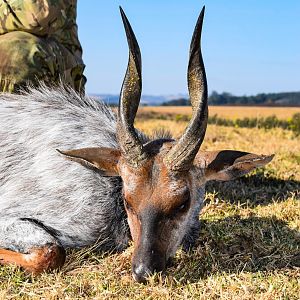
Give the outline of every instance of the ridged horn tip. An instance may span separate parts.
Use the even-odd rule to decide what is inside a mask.
[[[129,51],[128,65],[121,90],[120,95],[118,120],[117,125],[117,138],[123,154],[128,163],[134,166],[138,165],[145,157],[142,144],[134,127],[134,120],[138,107],[140,101],[142,85],[141,70],[141,54],[137,40],[130,24],[121,6],[120,11],[126,35]]]
[[[197,20],[190,45],[190,54],[188,66],[188,87],[193,113],[192,118],[184,133],[165,158],[164,161],[170,169],[176,171],[189,169],[192,165],[195,157],[203,141],[207,124],[207,83],[201,50],[201,35],[205,9],[205,5],[201,11]]]

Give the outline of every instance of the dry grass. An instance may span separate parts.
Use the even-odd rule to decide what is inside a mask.
[[[292,117],[292,115],[296,113],[300,113],[300,107],[258,107],[226,106],[209,106],[209,112],[210,116],[217,114],[219,118],[224,118],[235,119],[239,118],[241,119],[246,117],[253,118],[257,117],[257,118],[270,116],[275,115],[280,119],[286,119]],[[153,112],[161,114],[165,114],[167,113],[172,114],[191,115],[191,107],[181,106],[171,106],[167,107],[161,106],[154,107],[141,107],[139,110],[140,113],[146,113]]]
[[[276,153],[274,160],[264,169],[259,170],[248,176],[233,182],[218,184],[209,184],[207,188],[206,204],[201,215],[202,225],[201,232],[195,249],[188,253],[178,251],[173,264],[164,276],[160,274],[153,276],[147,285],[138,284],[132,281],[130,271],[130,259],[132,247],[120,254],[108,254],[104,255],[93,253],[87,250],[70,253],[67,264],[61,272],[34,277],[25,274],[17,268],[11,267],[0,268],[0,299],[215,299],[300,299],[300,203],[299,199],[300,187],[300,141],[291,132],[280,129],[266,130],[210,126],[207,132],[204,149],[236,149],[268,154]],[[175,136],[179,136],[186,124],[167,120],[139,120],[136,126],[148,133],[162,127],[172,131]]]

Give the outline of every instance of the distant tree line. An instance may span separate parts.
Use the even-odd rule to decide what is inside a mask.
[[[229,93],[225,92],[219,94],[214,90],[208,98],[208,103],[211,105],[233,105],[240,106],[244,105],[271,106],[300,106],[300,92],[271,93],[266,93],[258,94],[254,96],[235,96]],[[175,99],[167,102],[162,103],[162,106],[190,106],[191,104],[189,99],[184,98]]]

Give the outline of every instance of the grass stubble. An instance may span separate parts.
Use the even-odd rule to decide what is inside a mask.
[[[37,276],[31,276],[14,266],[0,267],[0,299],[226,299],[300,299],[300,138],[295,136],[289,131],[277,128],[271,130],[239,128],[233,128],[211,125],[208,129],[202,150],[232,149],[267,154],[276,153],[275,158],[269,165],[235,181],[224,183],[208,183],[205,206],[200,217],[202,221],[201,231],[195,248],[187,253],[179,250],[165,275],[159,274],[152,276],[147,284],[138,284],[131,279],[130,260],[133,249],[132,245],[121,254],[100,254],[87,249],[69,252],[67,262],[61,271]],[[160,128],[172,131],[175,136],[179,136],[187,123],[168,120],[146,120],[138,119],[136,126],[145,132],[150,133]]]

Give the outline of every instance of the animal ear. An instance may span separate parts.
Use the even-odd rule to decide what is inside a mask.
[[[226,181],[231,180],[244,175],[256,168],[264,166],[268,163],[273,159],[274,155],[260,155],[244,152],[228,150],[224,150],[220,151],[199,151],[195,159],[194,165],[199,168],[204,170],[205,181],[215,180],[220,181]]]
[[[65,156],[66,158],[79,163],[89,168],[101,170],[107,176],[119,176],[118,171],[117,165],[120,157],[120,150],[115,149],[111,148],[97,147],[92,148],[86,148],[64,151],[56,149],[59,153]]]

